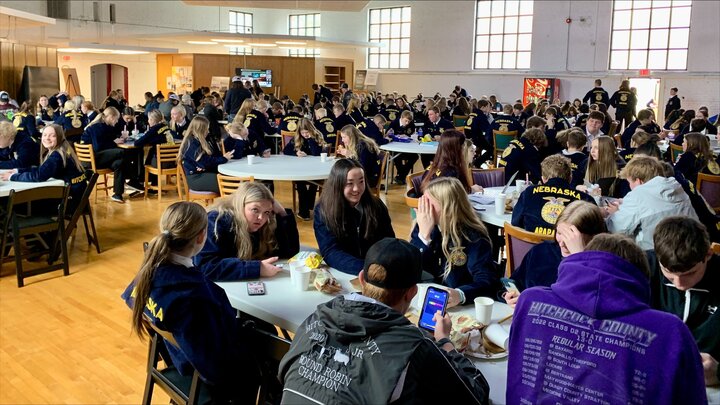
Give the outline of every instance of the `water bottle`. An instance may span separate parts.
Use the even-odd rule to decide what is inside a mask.
[[[423,136],[423,132],[422,128],[418,128],[417,132],[418,138],[422,138]]]

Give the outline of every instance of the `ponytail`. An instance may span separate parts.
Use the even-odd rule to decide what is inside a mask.
[[[134,332],[140,337],[144,337],[146,333],[143,323],[143,316],[145,305],[149,297],[151,286],[157,267],[161,264],[167,261],[171,253],[170,244],[171,235],[165,231],[151,240],[145,253],[143,263],[135,279],[135,286],[132,293],[134,300],[132,311],[132,327]]]

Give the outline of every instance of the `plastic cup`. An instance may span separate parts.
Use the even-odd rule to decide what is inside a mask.
[[[253,165],[255,162],[256,155],[248,155],[247,158],[248,165]]]
[[[328,154],[324,152],[320,154],[320,161],[322,162],[326,162],[327,160]]]
[[[487,326],[484,332],[488,340],[492,343],[498,346],[504,348],[507,352],[508,348],[509,338],[509,334],[500,324],[495,323]]]
[[[504,194],[498,194],[495,199],[495,214],[498,215],[504,215],[505,213],[505,207],[506,195]]]
[[[311,270],[305,266],[299,266],[295,268],[291,268],[291,282],[293,286],[296,290],[300,291],[304,291],[308,290],[309,286],[310,278],[311,274]]]
[[[480,323],[484,325],[490,324],[492,313],[494,300],[487,297],[478,297],[474,299],[475,308],[476,320]]]
[[[129,132],[125,130],[121,132],[122,137],[127,138],[129,136]]]
[[[135,129],[132,131],[132,135],[135,136],[137,136],[139,134],[139,130]]]

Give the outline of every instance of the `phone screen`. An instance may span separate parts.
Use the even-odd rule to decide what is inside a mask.
[[[247,285],[248,295],[264,295],[265,293],[265,287],[263,282],[257,281],[255,282],[248,282]]]
[[[447,291],[432,287],[428,287],[421,313],[419,319],[418,326],[429,331],[434,332],[436,323],[433,319],[434,315],[438,310],[444,316],[449,294]]]
[[[516,286],[514,280],[513,280],[509,278],[503,278],[505,277],[501,278],[501,281],[505,288],[508,292],[514,291],[518,293],[519,293],[519,290]]]

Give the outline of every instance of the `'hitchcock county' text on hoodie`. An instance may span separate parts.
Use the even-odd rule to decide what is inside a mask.
[[[614,404],[707,404],[701,360],[696,344],[688,328],[674,315],[650,309],[650,289],[647,277],[633,265],[610,253],[593,251],[574,254],[563,260],[559,268],[558,281],[549,287],[536,287],[525,290],[519,298],[510,334],[509,354],[508,374],[506,399],[508,404],[601,403]]]

